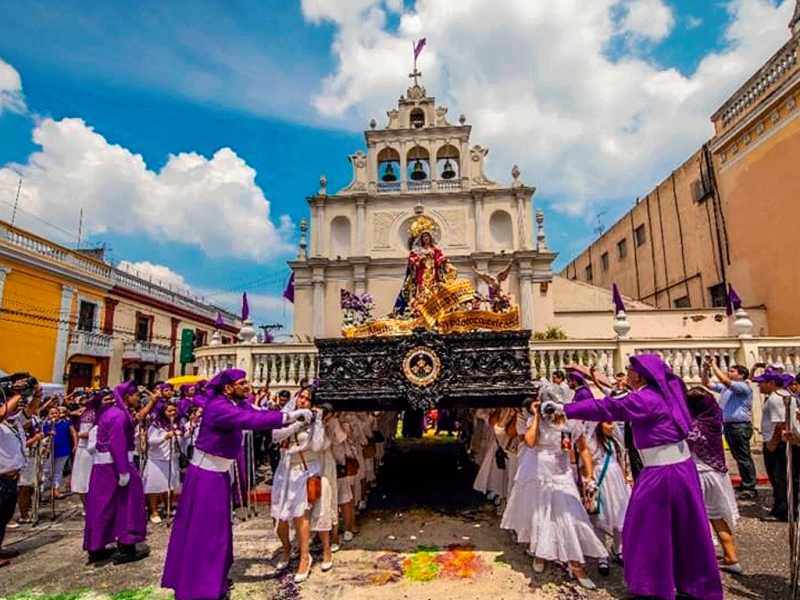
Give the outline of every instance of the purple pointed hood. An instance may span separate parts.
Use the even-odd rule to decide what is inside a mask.
[[[656,354],[641,354],[630,358],[629,368],[642,376],[649,385],[656,388],[665,399],[674,422],[682,435],[687,436],[691,428],[692,420],[687,406],[686,393],[686,388],[682,379],[672,371],[668,365]]]
[[[116,386],[113,391],[115,402],[132,421],[133,419],[125,402],[125,397],[133,393],[138,393],[138,386],[132,381],[124,382]]]

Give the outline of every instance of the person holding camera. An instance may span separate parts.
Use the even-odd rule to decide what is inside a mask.
[[[227,369],[215,376],[200,393],[196,394],[195,401],[203,410],[201,425],[187,471],[170,536],[161,583],[162,587],[174,590],[176,600],[205,599],[217,599],[227,595],[229,588],[228,572],[233,562],[233,542],[231,512],[232,490],[231,469],[242,447],[242,431],[249,429],[273,429],[295,422],[310,422],[312,414],[310,410],[299,410],[287,412],[256,410],[248,400],[250,389],[244,370]]]
[[[705,600],[723,600],[722,582],[708,522],[699,476],[686,441],[693,425],[687,405],[685,384],[657,354],[643,354],[631,357],[628,367],[628,384],[632,391],[623,398],[604,397],[565,405],[562,410],[568,418],[600,422],[615,421],[631,421],[635,444],[642,454],[644,466],[633,489],[623,525],[623,554],[626,583],[634,594],[670,599],[675,598],[677,593]]]
[[[18,496],[18,480],[26,465],[26,437],[24,425],[38,410],[42,397],[42,390],[34,378],[26,376],[20,380],[8,379],[0,390],[0,567],[7,566],[10,559],[19,555],[18,550],[3,550],[2,548],[7,526],[15,512]],[[28,394],[32,394],[31,400],[25,404]]]
[[[721,369],[716,360],[709,356],[702,362],[701,383],[715,393],[719,393],[718,403],[722,409],[723,433],[731,453],[737,464],[741,482],[737,489],[742,497],[753,499],[757,498],[756,485],[756,471],[752,456],[750,444],[753,432],[752,417],[752,408],[753,392],[748,382],[749,370],[745,366],[734,364],[725,371]],[[719,383],[710,384],[711,372],[715,376]]]

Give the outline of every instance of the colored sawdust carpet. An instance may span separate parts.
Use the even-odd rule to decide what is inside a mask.
[[[430,548],[420,547],[410,556],[404,560],[402,564],[404,576],[409,580],[422,582],[431,581],[438,578],[447,579],[467,579],[489,571],[490,567],[475,551],[473,547],[452,545],[443,552],[434,547]]]

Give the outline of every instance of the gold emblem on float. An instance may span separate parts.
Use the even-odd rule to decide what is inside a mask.
[[[441,371],[441,361],[438,355],[430,348],[423,346],[417,346],[406,352],[402,362],[402,368],[404,375],[408,381],[417,386],[426,386],[431,384],[436,381]]]

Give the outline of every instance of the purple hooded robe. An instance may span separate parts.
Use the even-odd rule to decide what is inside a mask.
[[[118,385],[113,391],[115,403],[97,406],[102,398],[96,398],[97,424],[97,437],[95,463],[92,468],[86,500],[86,513],[83,548],[89,552],[101,550],[112,542],[129,545],[144,541],[146,536],[147,515],[145,510],[143,486],[141,476],[129,456],[134,450],[134,422],[124,401],[124,397],[137,391],[135,384],[128,382]],[[127,486],[118,486],[119,476],[126,473],[131,476]],[[101,464],[97,462],[97,455],[110,454],[112,462]]]
[[[227,576],[233,561],[233,536],[231,520],[231,499],[232,489],[230,471],[219,472],[200,467],[192,463],[188,466],[184,485],[170,537],[161,585],[174,590],[176,600],[201,599],[218,599],[228,592]],[[221,373],[210,382],[202,397],[203,418],[195,449],[207,454],[235,461],[242,448],[242,429],[273,429],[282,427],[284,415],[279,411],[263,411],[254,409],[247,400],[235,403],[222,394],[224,386],[247,376],[242,370],[229,369]]]
[[[682,462],[660,466],[645,466],[634,485],[623,528],[623,550],[626,582],[634,594],[674,600],[677,591],[700,600],[723,600],[721,579],[711,536],[698,474],[693,460],[688,458]],[[630,359],[631,368],[643,376],[647,385],[621,398],[607,398],[570,403],[563,407],[567,418],[597,421],[630,421],[636,448],[643,449],[680,442],[686,439],[691,428],[691,419],[686,403],[684,384],[657,355],[639,355]]]

